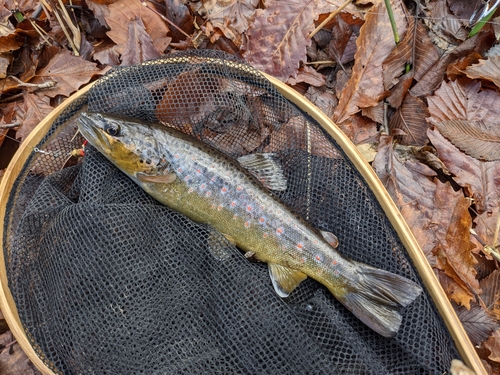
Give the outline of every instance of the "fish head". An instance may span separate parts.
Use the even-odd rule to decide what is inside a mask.
[[[129,119],[97,113],[84,112],[80,114],[78,127],[83,136],[87,139],[90,144],[96,148],[107,158],[121,170],[132,177],[136,176],[138,173],[149,174],[153,174],[161,163],[160,158],[158,158],[157,147],[153,129],[148,125],[137,120]]]

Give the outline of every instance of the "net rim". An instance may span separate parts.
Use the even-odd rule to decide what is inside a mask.
[[[468,366],[478,374],[486,374],[485,369],[444,291],[416,240],[401,214],[376,174],[351,141],[332,120],[327,117],[321,110],[292,88],[275,78],[259,71],[283,96],[314,119],[338,144],[368,184],[406,249],[447,327],[460,354]],[[14,336],[23,350],[43,375],[53,375],[54,373],[37,355],[22,327],[16,306],[9,288],[8,283],[3,249],[4,227],[6,208],[10,193],[19,172],[23,167],[33,150],[46,134],[58,116],[68,107],[78,99],[84,95],[96,84],[101,81],[97,81],[79,90],[51,112],[45,119],[40,122],[21,145],[11,161],[0,183],[0,236],[2,240],[0,262],[0,308]],[[230,60],[231,65],[236,68],[246,66]],[[103,79],[109,79],[111,75],[106,75]]]

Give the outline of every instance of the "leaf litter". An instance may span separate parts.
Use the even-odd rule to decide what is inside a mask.
[[[264,0],[214,0],[186,1],[92,0],[67,3],[63,10],[58,1],[0,0],[0,159],[11,158],[5,142],[7,136],[21,143],[41,119],[74,92],[103,74],[112,66],[129,65],[184,49],[199,48],[219,49],[240,56],[257,68],[282,80],[319,106],[351,139],[366,156],[406,220],[464,325],[484,364],[492,374],[500,374],[499,296],[500,159],[500,73],[497,17],[472,38],[468,36],[484,4],[481,0],[466,2],[456,0],[390,1],[401,40],[396,44],[384,3],[380,0],[348,2],[341,0]],[[271,143],[279,131],[270,132],[266,124],[254,124],[250,119],[241,129],[255,140],[246,147],[256,148],[266,140]],[[0,368],[6,363],[21,374],[36,373],[25,357],[5,356],[5,349],[0,355]],[[229,113],[219,113],[206,138],[241,136],[221,126]],[[181,77],[175,82],[165,82],[171,90],[185,89],[190,77]],[[193,105],[201,111],[210,110],[212,104],[193,99]],[[193,113],[186,123],[192,123],[191,131],[196,132],[196,123],[204,120]],[[249,93],[245,101],[262,101],[258,93]],[[294,124],[294,118],[281,114],[284,123]],[[214,95],[230,95],[222,85]],[[170,101],[168,90],[157,104]],[[341,11],[332,17],[327,16],[341,7]],[[162,121],[172,120],[168,114]],[[326,19],[319,31],[315,30]]]

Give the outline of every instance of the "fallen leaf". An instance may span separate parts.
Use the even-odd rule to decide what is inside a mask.
[[[312,86],[316,87],[320,87],[325,85],[326,81],[326,77],[311,67],[304,64],[298,71],[296,78],[290,77],[287,83],[294,86],[301,82],[304,82]]]
[[[42,375],[31,362],[21,348],[10,331],[8,331],[1,335],[0,336],[0,344],[5,345],[10,345],[9,347],[0,351],[0,370],[2,375]]]
[[[465,72],[468,77],[473,79],[478,78],[488,80],[492,82],[497,86],[500,87],[500,56],[490,56],[487,60],[483,59],[476,64],[470,66],[465,69]]]
[[[128,39],[129,33],[128,29],[129,21],[140,18],[145,26],[146,31],[151,37],[154,46],[160,53],[164,52],[170,42],[171,38],[167,36],[169,29],[161,17],[152,10],[153,4],[149,2],[147,7],[143,6],[140,0],[119,0],[109,6],[109,15],[103,15],[111,30],[107,32],[108,37],[118,45],[118,50],[121,54],[125,49]]]
[[[160,57],[161,53],[154,47],[151,37],[146,31],[144,24],[140,18],[136,17],[135,19],[130,21],[128,27],[129,37],[121,58],[122,62],[121,65],[125,66],[137,64],[147,60]]]
[[[247,31],[248,42],[244,55],[246,60],[256,68],[274,76],[285,82],[291,77],[296,78],[299,63],[306,60],[306,48],[312,43],[308,35],[314,28],[314,20],[319,16],[318,0],[288,0],[285,7],[280,0],[271,0],[266,2],[267,8],[256,10],[252,27]]]
[[[497,269],[484,279],[480,281],[480,285],[483,292],[480,297],[487,309],[498,319],[500,319],[500,270]]]
[[[498,324],[493,317],[489,315],[486,311],[477,304],[473,303],[470,309],[464,308],[466,307],[454,305],[456,313],[469,337],[473,345],[478,345],[485,341],[496,328],[498,328]]]
[[[193,34],[194,30],[195,30],[193,17],[190,12],[188,7],[180,0],[165,0],[166,11],[165,12],[166,17],[171,21],[183,31],[189,35]],[[172,27],[170,31],[171,34],[176,41],[183,40],[187,37],[176,28]]]
[[[24,101],[19,105],[17,107],[17,121],[20,121],[22,124],[16,133],[16,139],[24,140],[31,132],[53,109],[50,105],[50,98],[47,96],[40,96],[30,93],[24,93],[23,96]]]
[[[443,81],[443,78],[447,68],[450,63],[466,56],[473,51],[482,51],[486,46],[491,45],[491,39],[495,37],[490,33],[479,33],[472,37],[467,39],[458,46],[449,52],[446,52],[436,64],[422,76],[415,86],[410,90],[413,96],[421,96],[428,95],[435,91]]]
[[[357,40],[358,51],[356,52],[352,75],[346,87],[341,93],[338,106],[332,119],[339,124],[347,119],[362,108],[374,106],[382,99],[390,94],[384,88],[382,76],[383,70],[381,62],[385,60],[396,46],[392,30],[385,7],[382,3],[367,14],[364,25],[360,28],[360,34]],[[402,34],[406,29],[406,22],[402,7],[401,2],[394,0],[391,3],[398,30]]]
[[[450,12],[447,2],[436,0],[432,0],[426,6],[430,17],[426,18],[428,25],[437,36],[450,44],[456,44],[467,39],[468,35],[468,31],[463,26],[460,19]]]
[[[353,32],[349,24],[344,20],[339,13],[334,19],[334,23],[329,38],[327,51],[331,58],[335,61],[340,62],[345,50],[348,43]]]
[[[474,229],[477,235],[483,244],[487,245],[493,248],[499,249],[500,243],[496,227],[500,227],[500,202],[496,207],[492,207],[492,209],[484,212],[478,215],[474,220],[475,225]],[[497,190],[497,202],[500,201],[498,197],[500,194]]]
[[[486,342],[484,343],[484,347],[488,349],[491,353],[488,357],[491,360],[496,362],[500,362],[500,329],[497,329],[497,330],[493,332]]]
[[[405,97],[400,107],[392,117],[389,123],[389,129],[391,130],[398,129],[403,131],[405,135],[396,136],[395,138],[401,145],[409,145],[422,146],[426,144],[428,139],[427,140],[426,130],[428,129],[429,125],[426,120],[429,115],[429,110],[422,100],[414,97],[408,93]]]
[[[332,117],[335,108],[338,103],[337,99],[333,93],[325,88],[317,88],[311,85],[306,92],[305,97],[318,107],[318,108],[330,118]]]
[[[434,124],[439,131],[457,147],[469,155],[477,159],[491,161],[500,159],[500,128],[499,124],[484,123],[483,121],[471,121],[456,119],[437,122]]]
[[[40,84],[49,81],[54,81],[57,83],[55,87],[44,91],[44,94],[52,98],[58,95],[62,95],[68,97],[74,92],[78,90],[81,86],[87,83],[96,75],[104,74],[107,69],[102,70],[98,68],[96,63],[89,62],[77,57],[73,56],[69,50],[60,50],[62,51],[52,58],[46,67],[38,71],[31,83]]]
[[[479,215],[486,211],[491,213],[500,203],[500,161],[492,162],[481,161],[471,157],[463,153],[440,134],[438,130],[429,130],[427,132],[430,141],[437,151],[439,157],[454,176],[453,179],[461,186],[471,191],[472,198],[474,199],[475,209]]]
[[[460,119],[472,121],[483,121],[487,123],[500,124],[500,93],[490,90],[481,90],[481,83],[478,81],[470,81],[466,79],[449,82],[443,82],[440,88],[435,91],[434,95],[427,98],[430,113],[431,113],[430,121],[434,123],[441,121]]]
[[[401,76],[405,70],[406,63],[412,64],[411,72],[417,82],[428,70],[430,70],[439,59],[438,53],[435,47],[432,43],[423,24],[415,21],[415,17],[408,17],[408,28],[403,38],[397,46],[385,60],[383,64],[383,76],[384,86],[386,90],[391,89],[399,80],[396,78]],[[411,61],[413,56],[415,56],[415,62]]]
[[[355,145],[363,143],[372,142],[377,140],[380,134],[377,129],[377,125],[376,122],[369,118],[365,117],[358,113],[349,117],[347,120],[340,124],[337,124],[342,131],[348,136]]]
[[[222,1],[210,0],[204,0],[204,7],[207,13],[206,19],[211,22],[214,28],[219,28],[225,36],[234,42],[237,46],[241,45],[241,36],[249,27],[249,20],[254,14],[259,3],[259,0],[252,0],[248,1],[238,0],[226,0]]]
[[[475,297],[473,293],[466,287],[462,283],[458,283],[452,278],[446,275],[444,271],[440,270],[435,270],[435,272],[440,284],[445,292],[448,298],[458,304],[467,308],[470,308],[470,303]]]

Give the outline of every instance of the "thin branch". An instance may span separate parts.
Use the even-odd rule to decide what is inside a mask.
[[[14,80],[18,83],[18,87],[26,87],[35,88],[36,90],[54,87],[57,83],[54,81],[48,81],[43,83],[37,84],[27,83],[22,81],[18,78],[14,76],[9,76],[7,77]]]
[[[17,127],[21,125],[21,122],[17,122],[13,123],[4,125],[0,125],[0,130],[3,129],[8,129]]]
[[[314,31],[310,33],[308,37],[311,38],[320,30],[332,19],[353,1],[351,0],[346,0],[340,7],[329,15]]]

